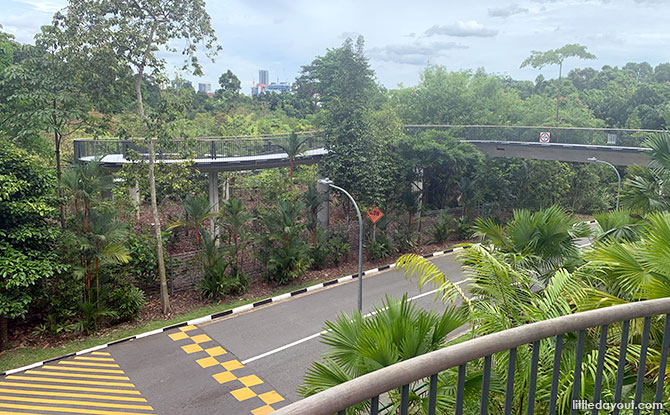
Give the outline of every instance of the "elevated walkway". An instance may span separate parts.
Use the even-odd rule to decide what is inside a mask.
[[[637,164],[645,166],[649,163],[648,155],[651,149],[643,147],[632,147],[578,144],[549,143],[487,140],[461,140],[472,144],[485,154],[497,158],[516,158],[586,163],[589,157],[595,157],[599,160],[605,161],[617,166],[627,166]]]

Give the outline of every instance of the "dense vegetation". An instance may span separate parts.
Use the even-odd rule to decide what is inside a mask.
[[[407,136],[403,123],[533,125],[592,127],[665,128],[670,118],[670,64],[629,63],[622,67],[580,68],[556,80],[519,81],[479,70],[451,72],[440,66],[427,66],[417,86],[388,90],[377,84],[364,52],[363,39],[349,40],[304,65],[291,94],[266,93],[252,98],[240,93],[240,81],[229,69],[219,77],[219,89],[212,95],[196,91],[188,84],[170,86],[156,49],[183,38],[216,53],[216,40],[201,0],[172,14],[173,21],[155,20],[151,10],[138,10],[120,0],[72,0],[68,13],[56,13],[52,26],[44,26],[34,45],[16,43],[11,36],[0,31],[0,254],[0,346],[6,347],[7,330],[25,318],[39,335],[92,332],[103,326],[138,317],[148,295],[160,288],[163,313],[170,311],[164,262],[171,261],[167,251],[187,240],[198,250],[202,272],[199,291],[213,301],[244,292],[252,279],[242,264],[250,257],[262,265],[266,281],[284,285],[311,270],[339,263],[348,254],[349,238],[346,225],[326,231],[316,226],[315,168],[293,167],[293,159],[301,155],[301,142],[293,132],[321,130],[328,152],[317,172],[350,190],[363,209],[378,205],[386,214],[374,227],[366,221],[366,250],[369,258],[383,259],[395,252],[409,252],[422,243],[471,237],[470,225],[476,216],[494,216],[498,222],[510,217],[511,210],[552,208],[568,219],[568,212],[589,213],[604,211],[614,205],[615,178],[609,167],[528,160],[490,160],[444,131],[426,131]],[[284,147],[291,160],[291,169],[227,176],[237,193],[223,204],[220,214],[211,215],[204,175],[184,164],[135,163],[112,175],[96,163],[80,164],[71,161],[73,137],[132,137],[151,148],[155,136],[160,144],[202,136],[277,134],[288,135]],[[632,209],[665,210],[669,202],[664,169],[632,168],[621,201]],[[152,205],[151,225],[139,221],[127,192],[137,184],[145,205]],[[553,258],[525,265],[551,279],[552,266],[567,264],[560,249]],[[183,206],[181,218],[158,217],[159,204]],[[500,252],[512,251],[525,242],[510,238],[500,240]],[[530,213],[515,215],[510,227],[519,220],[541,219]],[[201,73],[196,58],[185,66],[193,74]],[[424,227],[425,217],[436,209],[443,212]],[[460,207],[461,218],[450,217],[446,210]],[[486,233],[482,222],[477,223],[482,234],[490,237],[493,222]],[[348,203],[341,203],[346,218],[352,213]],[[137,27],[119,25],[137,18]],[[188,48],[185,56],[195,58],[195,50]],[[177,30],[185,21],[190,31]],[[80,37],[83,24],[91,31]],[[212,221],[221,232],[211,233]]]
[[[418,312],[405,299],[390,299],[369,319],[363,319],[359,313],[343,314],[335,321],[326,323],[327,332],[322,341],[329,347],[321,360],[313,363],[299,391],[308,396],[367,373],[448,345],[527,324],[587,310],[670,296],[670,213],[665,207],[642,203],[625,210],[598,214],[593,245],[579,250],[576,239],[589,233],[588,227],[555,205],[538,211],[516,210],[512,219],[504,226],[489,219],[477,219],[473,228],[482,242],[469,244],[459,257],[466,274],[465,285],[460,285],[423,257],[413,254],[404,255],[396,263],[409,279],[416,279],[419,286],[436,286],[446,307],[443,316]],[[622,322],[610,325],[604,334],[607,346],[604,358],[601,398],[606,402],[614,402],[617,371],[621,359],[619,352],[623,333],[627,332],[628,351],[624,360],[623,393],[620,402],[633,401],[635,380],[641,361],[643,322],[639,319],[630,322],[630,332],[624,331]],[[568,414],[571,409],[575,373],[576,332],[562,336],[562,355],[557,392],[557,413]],[[649,348],[645,362],[642,395],[652,402],[659,376],[668,377],[670,371],[659,372],[664,317],[651,318]],[[539,342],[535,413],[548,413],[556,339],[552,337]],[[527,406],[532,346],[528,344],[516,348],[512,405],[514,411],[523,412]],[[505,411],[506,383],[510,350],[492,355],[488,408],[493,414]],[[581,397],[593,396],[597,380],[598,346],[602,328],[587,329],[581,376]],[[479,413],[484,363],[481,359],[467,364],[464,413]],[[438,374],[437,413],[454,413],[457,367]],[[428,402],[426,378],[411,385],[409,401],[411,413],[425,413]],[[669,155],[670,134],[663,134],[646,143],[653,149],[651,160],[666,160]],[[459,338],[449,341],[443,337],[463,322],[469,322],[469,330]],[[394,389],[385,399],[393,408],[400,404],[400,392]],[[366,402],[347,410],[348,414],[369,413]],[[657,162],[654,172],[661,177],[669,173],[668,166]],[[670,400],[670,385],[665,381],[661,403]],[[629,190],[640,177],[633,177],[626,183]],[[645,197],[658,198],[653,191]],[[661,191],[660,198],[666,198],[668,193]]]

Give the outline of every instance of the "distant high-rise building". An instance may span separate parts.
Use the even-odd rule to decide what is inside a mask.
[[[207,93],[211,92],[211,84],[209,83],[199,83],[198,86],[198,91]]]
[[[263,84],[265,85],[269,84],[269,71],[267,70],[259,70],[259,84]]]

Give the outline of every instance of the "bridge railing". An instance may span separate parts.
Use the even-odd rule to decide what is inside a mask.
[[[465,404],[471,414],[476,407],[480,414],[497,413],[546,413],[553,415],[560,409],[562,413],[576,414],[584,401],[594,404],[604,399],[603,388],[604,370],[606,360],[609,368],[616,371],[615,381],[608,385],[614,387],[614,394],[608,394],[609,403],[616,409],[607,413],[619,414],[616,404],[621,404],[624,388],[634,391],[634,405],[642,401],[644,382],[656,380],[652,391],[645,390],[645,405],[653,398],[653,414],[660,414],[664,396],[664,385],[670,337],[670,297],[614,306],[569,315],[522,326],[473,339],[407,360],[359,377],[277,410],[276,415],[378,414],[380,402],[389,401],[389,393],[397,399],[393,412],[403,415],[410,413],[410,395],[415,403],[411,411],[435,415],[439,401],[443,411],[445,402],[454,404],[449,413],[463,414]],[[481,390],[479,403],[470,395],[465,403],[465,386],[469,364],[481,373]],[[499,384],[495,393],[504,393],[504,403],[497,402],[495,408],[489,398],[492,391],[492,366],[499,373],[506,373],[505,385]],[[551,374],[551,382],[537,386],[540,349],[548,347],[554,353],[545,356],[542,372]],[[634,383],[627,375],[627,355],[634,358],[637,368]],[[455,384],[443,385],[440,375],[454,368]],[[570,401],[558,401],[560,384]],[[583,361],[597,362],[593,372],[584,368]],[[515,376],[526,375],[519,370],[527,370],[529,375],[515,385]],[[529,362],[518,360],[530,348]],[[587,344],[587,332],[599,341]],[[660,349],[649,350],[650,337]],[[562,368],[574,369],[573,376],[566,376]],[[425,406],[416,408],[417,394]],[[518,400],[520,390],[523,395],[523,403]]]
[[[506,126],[484,125],[406,125],[405,130],[411,134],[430,129],[447,130],[456,138],[470,140],[505,141],[539,142],[541,133],[548,132],[551,143],[575,144],[610,145],[637,147],[641,147],[644,141],[652,134],[664,132],[660,130],[627,129],[605,128],[555,127],[541,126]]]
[[[210,137],[172,140],[166,142],[160,141],[155,141],[156,159],[214,159],[228,157],[247,157],[283,153],[280,144],[288,138],[288,133],[279,135]],[[84,160],[112,155],[118,155],[125,159],[148,159],[148,149],[144,139],[133,139],[102,138],[98,139],[74,139],[74,147],[75,159]],[[303,146],[303,151],[313,150],[324,146],[319,132],[306,132],[297,134],[307,140]]]

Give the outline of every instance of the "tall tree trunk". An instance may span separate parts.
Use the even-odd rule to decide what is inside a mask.
[[[59,208],[59,217],[62,228],[65,228],[65,207],[63,201],[63,196],[61,180],[62,176],[61,155],[60,148],[62,137],[60,133],[54,130],[55,157],[56,159],[57,187],[58,185],[57,191],[59,202],[58,200]],[[54,120],[55,122],[55,115]]]
[[[4,316],[0,315],[0,351],[5,350],[8,344],[8,319]]]
[[[559,65],[559,74],[557,86],[557,90],[556,111],[556,122],[560,121],[559,120],[559,110],[560,94],[560,90],[562,70],[562,62],[560,62]]]
[[[151,209],[154,222],[154,226],[156,241],[156,246],[159,274],[162,309],[162,314],[168,314],[172,312],[167,287],[167,283],[162,240],[162,232],[160,220],[158,213],[156,197],[155,170],[155,152],[153,138],[149,137],[148,141],[149,161],[149,181],[151,205]],[[140,117],[146,125],[146,116],[144,111],[142,93],[141,88],[143,79],[144,63],[151,50],[154,34],[158,27],[159,22],[155,22],[149,37],[146,48],[143,63],[138,66],[138,72],[135,84],[136,98]]]

